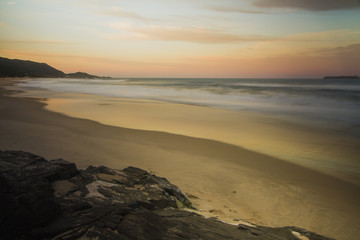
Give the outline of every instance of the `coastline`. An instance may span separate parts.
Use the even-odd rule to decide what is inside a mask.
[[[24,98],[39,99],[46,103],[45,109],[72,117],[93,120],[106,125],[130,129],[155,131],[217,141],[233,145],[301,165],[360,185],[360,163],[358,158],[360,142],[360,137],[356,134],[359,130],[357,124],[341,126],[316,119],[308,119],[290,115],[270,114],[259,111],[236,110],[192,104],[186,104],[169,101],[138,98],[114,97],[95,94],[56,91],[35,87],[14,86],[9,88],[19,92],[12,96]]]
[[[1,90],[0,117],[2,137],[0,139],[0,148],[30,151],[50,159],[62,157],[75,162],[80,169],[91,165],[106,165],[113,168],[121,168],[133,165],[162,175],[177,185],[189,195],[195,206],[200,209],[200,213],[209,216],[216,216],[223,220],[228,221],[238,218],[247,221],[272,226],[296,225],[318,233],[341,239],[351,239],[360,234],[358,227],[360,220],[360,208],[357,204],[360,200],[359,186],[303,167],[239,147],[215,141],[160,132],[129,129],[104,125],[90,120],[73,118],[45,110],[46,104],[32,100],[4,96],[5,90]]]

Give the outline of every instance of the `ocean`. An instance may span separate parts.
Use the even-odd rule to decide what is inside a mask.
[[[275,115],[284,115],[316,121],[324,122],[331,127],[360,127],[360,79],[355,79],[239,79],[207,79],[203,78],[187,79],[171,78],[117,79],[106,80],[96,79],[53,79],[34,79],[19,84],[19,86],[34,88],[44,88],[54,91],[93,94],[112,97],[144,99],[203,106],[243,111],[252,111]],[[360,136],[360,132],[356,130],[350,134]]]
[[[129,128],[160,131],[215,140],[236,145],[286,160],[349,179],[360,184],[360,123],[360,79],[214,79],[196,78],[192,79],[164,78],[80,79],[38,79],[20,80],[16,87],[26,91],[42,89],[67,94],[64,98],[69,98],[69,94],[74,94],[73,99],[79,94],[93,96],[106,100],[87,100],[59,102],[48,101],[48,109],[76,117],[91,119],[106,124]],[[189,111],[179,108],[160,108],[156,106],[139,107],[135,104],[136,99],[174,104],[178,106],[206,107],[209,111],[193,108]],[[120,105],[121,99],[133,99],[133,105]],[[256,118],[243,118],[249,114],[256,114]],[[43,95],[37,93],[37,97],[52,97],[52,95]],[[246,123],[255,120],[253,125]],[[211,109],[220,110],[211,112]]]

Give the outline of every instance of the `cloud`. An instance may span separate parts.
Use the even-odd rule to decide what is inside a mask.
[[[14,44],[73,44],[74,42],[59,41],[49,40],[0,40],[1,43]]]
[[[360,67],[360,44],[345,45],[336,47],[328,47],[324,48],[320,47],[312,49],[309,53],[295,54],[291,51],[284,52],[281,54],[264,55],[252,53],[258,57],[251,57],[241,54],[224,56],[190,56],[183,59],[185,63],[189,64],[188,69],[196,69],[197,71],[216,76],[217,73],[220,77],[228,76],[231,77],[322,77],[326,75],[358,75]],[[260,52],[264,49],[255,49]]]
[[[277,48],[284,49],[290,46],[296,49],[308,46],[314,46],[314,44],[320,44],[324,45],[331,44],[335,41],[340,42],[354,43],[360,36],[360,32],[345,30],[338,30],[319,32],[314,32],[283,36],[270,36],[254,34],[243,34],[226,32],[215,29],[198,28],[192,27],[171,26],[147,25],[140,27],[127,22],[110,23],[110,27],[120,30],[118,34],[109,35],[107,38],[111,40],[148,40],[173,41],[212,44],[237,43],[245,42],[261,44],[269,46],[266,50],[273,50],[272,46],[277,46]]]
[[[219,31],[201,28],[184,27],[166,26],[167,27],[154,25],[147,27],[134,27],[131,25],[124,23],[111,24],[112,27],[126,32],[118,35],[113,35],[108,38],[113,39],[129,39],[150,40],[173,41],[200,43],[217,44],[221,43],[242,42],[270,41],[275,40],[276,38],[267,36],[255,35],[241,35],[226,33]]]
[[[238,8],[225,7],[217,6],[212,6],[208,8],[208,9],[219,12],[223,12],[227,13],[232,12],[236,13],[253,14],[262,14],[267,13],[263,11],[247,10],[242,9]]]
[[[1,53],[10,57],[14,57],[30,59],[54,59],[58,61],[64,61],[75,62],[79,65],[82,61],[98,63],[117,64],[125,64],[134,63],[132,62],[127,60],[123,60],[111,57],[104,56],[88,55],[81,55],[61,53],[52,52],[36,51],[21,51],[5,49],[1,49],[0,52]]]
[[[353,44],[345,46],[341,46],[329,48],[320,48],[315,50],[316,53],[320,55],[326,56],[327,55],[346,56],[360,56],[360,43],[356,44]],[[360,68],[360,62],[359,64],[359,70]]]
[[[97,55],[93,55],[91,54],[87,55],[62,53],[47,51],[24,50],[20,50],[0,49],[0,53],[12,57],[36,58],[48,59],[65,60],[76,62],[76,64],[80,64],[82,60],[83,61],[98,63],[105,63],[114,65],[125,64],[132,64],[143,63],[138,61],[130,60],[127,58],[122,58],[117,56]],[[152,62],[154,59],[152,57]]]
[[[344,43],[355,43],[359,41],[360,37],[360,31],[357,31],[345,29],[335,29],[337,30],[332,30],[316,32],[307,32],[290,35],[286,36],[282,39],[281,40],[289,42],[301,42],[304,44],[309,44],[313,45],[315,42],[317,45],[321,43],[323,46],[327,44],[331,44],[331,45],[335,44]]]
[[[15,50],[2,49],[2,52],[8,55],[10,55],[18,57],[42,57],[61,58],[86,58],[86,57],[78,55],[74,55],[50,53],[46,52],[30,51],[19,51]]]
[[[214,31],[200,28],[194,28],[172,27],[151,27],[153,28],[144,29],[140,32],[147,35],[151,39],[170,41],[180,41],[202,43],[218,43],[241,42],[251,42],[256,41],[273,40],[268,37],[250,35],[242,36]]]
[[[151,19],[144,17],[136,13],[124,10],[124,9],[117,7],[113,7],[112,9],[105,11],[104,11],[101,13],[105,15],[112,16],[122,18],[128,18],[133,19],[146,21],[151,20]]]
[[[331,10],[350,9],[355,9],[360,8],[360,0],[256,0],[254,5],[261,8],[291,8],[304,10],[315,11],[327,11]]]

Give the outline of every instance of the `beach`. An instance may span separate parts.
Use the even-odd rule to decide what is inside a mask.
[[[261,133],[268,136],[268,148],[278,152],[283,150],[271,145],[272,141],[279,142],[276,137],[290,133],[284,126],[276,126],[274,119],[269,118],[265,119],[256,114],[231,115],[229,111],[200,106],[195,106],[140,99],[124,99],[120,102],[112,103],[122,110],[118,113],[106,112],[110,98],[96,99],[93,95],[83,94],[71,94],[64,99],[59,93],[49,91],[42,97],[37,93],[20,97],[11,97],[16,93],[1,89],[0,114],[0,149],[22,150],[41,155],[48,159],[62,158],[75,162],[78,167],[83,169],[90,165],[102,165],[120,169],[129,166],[136,166],[165,177],[185,191],[201,214],[228,222],[235,223],[246,222],[271,226],[297,226],[337,239],[351,240],[360,234],[360,187],[353,178],[339,177],[271,156],[253,150],[258,148],[257,139],[251,137]],[[353,142],[353,148],[339,149],[330,149],[325,140],[330,138],[324,133],[319,139],[310,138],[308,133],[291,127],[290,132],[303,140],[305,146],[313,145],[320,142],[324,144],[321,148],[335,153],[328,155],[351,156],[356,160],[356,150],[357,142]],[[225,126],[234,127],[233,118],[240,122],[238,131],[244,130],[244,134],[236,139],[232,136],[223,135]],[[96,116],[77,115],[77,104],[82,107],[89,101],[93,101],[97,107],[92,109]],[[163,114],[163,118],[172,117],[167,112],[176,113],[175,117],[169,119],[174,125],[166,125],[169,121],[157,122],[153,119],[144,117]],[[300,150],[288,141],[282,147],[284,152],[289,154]],[[116,123],[109,122],[109,114],[118,114]],[[11,85],[12,81],[1,79],[1,85]],[[220,122],[219,116],[227,115],[226,122]],[[347,142],[352,142],[352,138],[343,138],[341,142]],[[249,142],[246,149],[239,146],[244,142]],[[251,135],[248,129],[254,129]],[[58,113],[63,112],[70,116]]]

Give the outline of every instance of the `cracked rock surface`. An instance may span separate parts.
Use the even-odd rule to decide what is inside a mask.
[[[74,164],[61,159],[48,161],[43,158],[30,153],[18,151],[0,151],[0,239],[55,239],[59,240],[82,239],[137,239],[141,240],[150,239],[199,239],[220,240],[224,239],[263,240],[326,240],[330,239],[296,227],[272,228],[259,226],[251,227],[244,225],[236,226],[224,223],[212,218],[209,219],[188,210],[191,206],[191,202],[180,189],[163,178],[156,176],[138,168],[130,167],[120,170],[111,169],[103,166],[97,167],[90,166],[85,170],[78,170]]]

